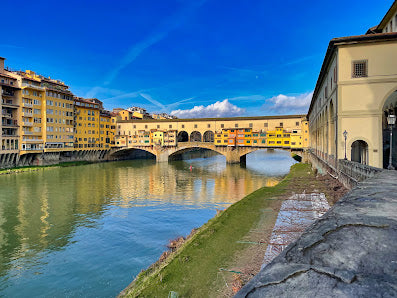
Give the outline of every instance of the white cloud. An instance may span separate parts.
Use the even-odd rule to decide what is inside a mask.
[[[304,93],[296,96],[289,96],[281,94],[277,96],[271,98],[266,101],[265,108],[271,110],[276,110],[282,113],[288,112],[289,113],[293,112],[294,113],[306,113],[308,110],[313,94],[313,91],[308,93]]]
[[[227,98],[226,100],[216,102],[210,105],[206,106],[201,105],[199,106],[195,106],[191,109],[183,110],[180,109],[172,111],[171,114],[176,116],[180,118],[197,118],[226,117],[241,116],[246,110],[230,103]]]

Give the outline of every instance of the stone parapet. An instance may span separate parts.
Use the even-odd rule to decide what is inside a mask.
[[[397,289],[397,171],[382,171],[373,177],[360,183],[349,193],[334,205],[326,214],[307,229],[297,241],[291,244],[277,257],[237,293],[236,297],[386,297],[397,297]]]

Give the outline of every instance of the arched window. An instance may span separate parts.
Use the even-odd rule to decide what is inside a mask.
[[[193,131],[190,135],[190,142],[201,142],[202,139],[201,134],[201,133],[197,131]]]
[[[203,136],[203,141],[205,142],[209,142],[213,143],[214,141],[214,133],[211,131],[206,131]]]
[[[177,142],[188,142],[189,140],[189,136],[187,132],[185,131],[180,131],[177,136]]]

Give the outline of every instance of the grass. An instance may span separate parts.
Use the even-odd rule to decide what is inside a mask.
[[[41,169],[57,167],[68,167],[73,166],[84,165],[92,163],[93,162],[85,161],[75,161],[73,162],[64,162],[52,165],[38,166],[32,166],[16,167],[8,169],[4,169],[0,170],[0,175],[3,174],[19,173],[23,172],[27,172],[36,171]]]
[[[140,273],[132,284],[121,294],[130,297],[167,297],[170,291],[176,291],[180,297],[212,297],[217,296],[218,291],[224,284],[222,280],[218,278],[219,269],[225,267],[244,246],[237,242],[250,232],[252,228],[256,226],[263,214],[263,209],[269,207],[272,201],[265,199],[279,197],[288,192],[294,187],[295,181],[313,176],[310,166],[306,164],[297,164],[292,166],[289,174],[277,185],[273,187],[264,187],[250,194],[205,224],[179,249],[159,265],[155,265]]]

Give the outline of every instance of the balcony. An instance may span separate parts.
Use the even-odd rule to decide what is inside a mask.
[[[4,138],[9,138],[7,137],[13,138],[17,138],[20,136],[16,134],[4,133],[3,131],[2,136]]]
[[[33,126],[33,122],[25,122],[24,120],[23,125],[24,126]]]
[[[18,127],[18,124],[16,120],[9,120],[11,121],[2,122],[2,126],[5,127]]]
[[[6,90],[3,89],[2,91],[2,95],[5,96],[13,97],[14,96],[14,92],[13,92]]]
[[[23,112],[23,116],[29,117],[33,117],[33,113],[29,112]]]
[[[7,100],[3,99],[2,101],[2,105],[5,106],[11,107],[12,108],[16,108],[20,106],[18,105],[11,100]]]
[[[38,86],[32,84],[26,83],[22,83],[23,88],[24,87],[27,87],[42,91],[44,91],[44,87]]]
[[[25,135],[31,135],[34,133],[31,131],[22,131],[22,134]]]
[[[2,117],[7,118],[12,118],[13,117],[12,114],[8,113],[5,113],[3,110],[2,115]]]
[[[32,108],[33,106],[33,104],[31,103],[27,103],[23,102],[23,107],[25,107]]]
[[[43,143],[45,142],[41,139],[29,139],[23,138],[22,142],[35,143]]]

